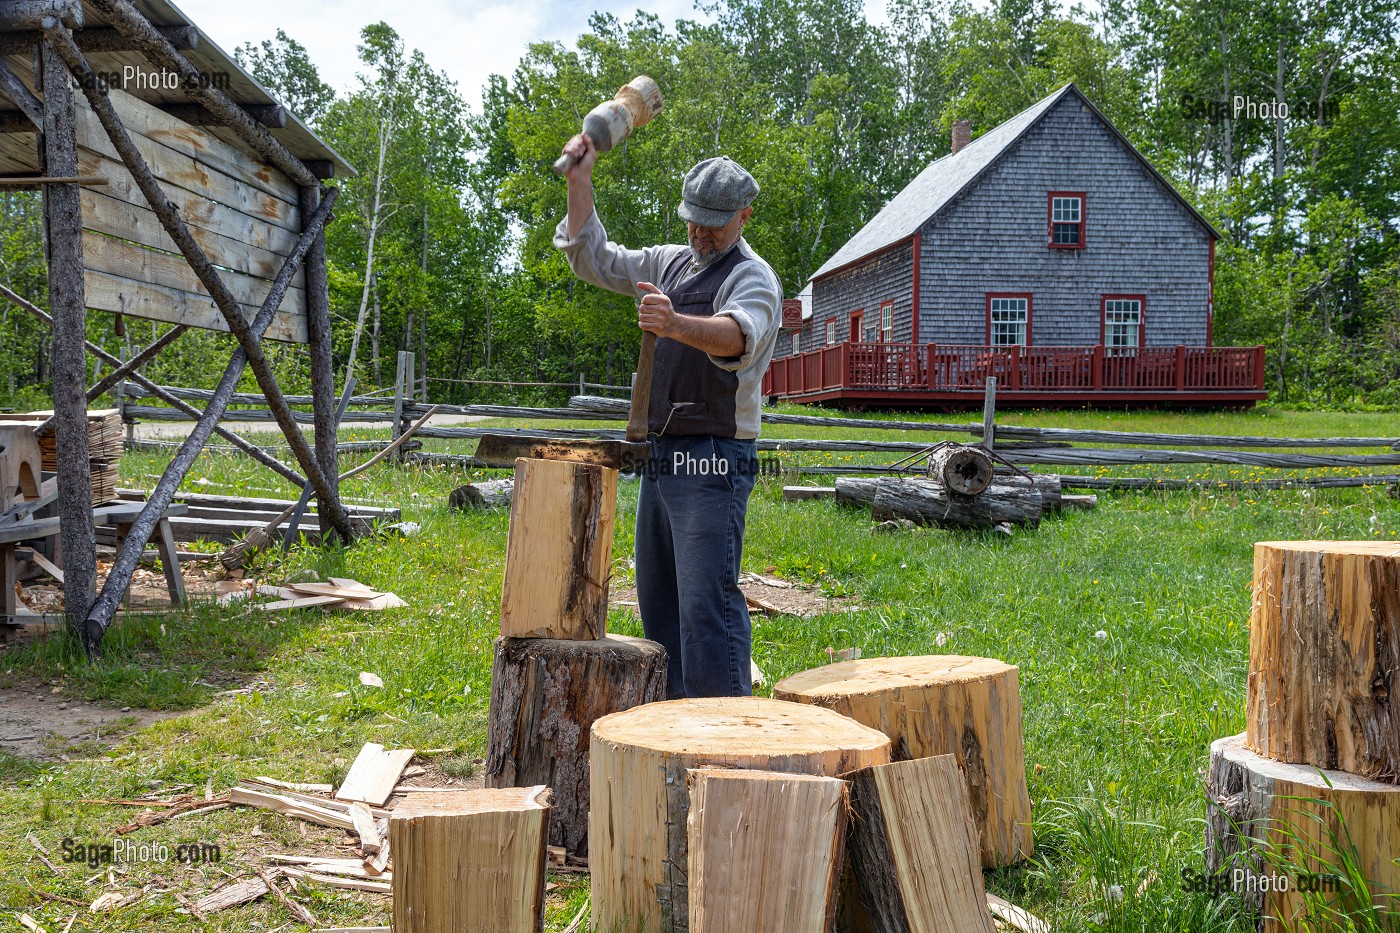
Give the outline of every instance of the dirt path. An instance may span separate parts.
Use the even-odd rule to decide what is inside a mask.
[[[58,692],[59,687],[38,681],[29,681],[0,689],[0,748],[13,755],[32,760],[54,760],[66,755],[82,754],[113,745],[131,730],[144,727],[178,713],[115,707],[73,698]]]

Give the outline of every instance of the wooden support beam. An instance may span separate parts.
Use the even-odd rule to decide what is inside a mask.
[[[41,125],[35,123],[23,110],[10,110],[0,110],[0,135],[25,133],[36,134],[40,132]],[[0,63],[1,68],[4,63]]]
[[[389,820],[389,838],[393,856],[393,929],[398,933],[537,933],[544,929],[546,838],[551,796],[547,786],[527,788],[417,793],[394,809]]]
[[[200,104],[158,104],[157,108],[168,114],[193,126],[228,126],[227,121]],[[285,128],[287,121],[287,112],[279,103],[270,105],[246,103],[235,104],[252,119],[263,126],[275,129]]]
[[[297,485],[304,485],[307,480],[290,467],[278,460],[262,448],[252,444],[236,434],[216,424],[214,431],[262,464]],[[127,377],[152,395],[183,412],[197,422],[202,415],[201,411],[137,372],[130,372]],[[0,283],[0,296],[21,308],[52,328],[53,319],[49,314]],[[112,355],[96,344],[88,341],[85,349],[95,357],[116,368],[124,365],[120,359]],[[215,393],[209,392],[206,401],[212,401]]]
[[[326,159],[303,159],[302,163],[313,176],[318,179],[329,179],[335,177],[335,164],[332,160]]]
[[[35,128],[42,127],[43,121],[43,105],[5,62],[0,61],[0,94],[14,102]]]
[[[81,51],[96,53],[128,52],[136,50],[133,43],[116,30],[108,28],[84,28],[74,36]],[[37,28],[33,30],[21,30],[0,35],[0,56],[19,55],[30,56],[42,38],[42,34]],[[198,49],[200,42],[199,30],[192,26],[160,26],[155,29],[177,49],[184,51]]]
[[[215,425],[222,415],[248,361],[247,355],[240,345],[229,362],[207,409],[196,423],[157,483],[116,557],[102,590],[87,617],[83,630],[84,643],[89,653],[95,653],[102,637],[114,618],[121,599],[140,560],[146,544],[188,470],[207,443]],[[324,225],[338,194],[338,189],[330,189],[270,288],[266,299],[250,325],[253,341],[259,340],[268,328],[296,269],[316,232]]]
[[[81,0],[4,0],[0,5],[0,33],[4,33],[22,30],[41,30],[46,19],[73,29],[81,29],[85,23]]]
[[[44,189],[44,204],[50,302],[53,310],[52,373],[51,386],[57,431],[58,512],[61,521],[60,540],[65,569],[64,600],[69,624],[76,626],[87,614],[96,592],[96,546],[92,508],[92,485],[86,408],[86,307],[83,276],[82,215],[77,186],[57,183]],[[45,98],[44,119],[44,171],[54,176],[78,176],[76,113],[70,75],[54,45],[45,42],[40,53]],[[72,40],[66,27],[55,26],[49,34]],[[50,18],[57,4],[35,4],[50,9]]]
[[[256,122],[221,90],[200,81],[200,72],[127,0],[90,0],[93,7],[103,15],[114,28],[132,42],[138,51],[179,75],[188,96],[211,111],[270,164],[281,170],[297,184],[307,187],[317,187],[319,182],[300,160],[294,155],[263,126]]]
[[[213,299],[244,354],[284,436],[320,500],[320,511],[327,513],[331,525],[346,542],[353,541],[354,534],[346,513],[285,401],[261,345],[261,333],[254,335],[238,302],[170,202],[123,125],[101,83],[97,81],[88,63],[67,32],[51,30],[45,32],[72,71],[113,145],[164,228]],[[280,304],[292,277],[319,226],[307,220],[307,226],[279,276],[286,274],[286,284],[269,291],[267,298]],[[149,28],[149,24],[124,0],[103,0],[102,9],[120,27],[129,13]],[[326,208],[320,222],[324,224],[333,196],[325,194],[321,205]]]
[[[314,438],[317,460],[335,495],[339,494],[339,475],[337,441],[338,432],[324,428],[335,420],[336,402],[334,379],[333,342],[324,231],[319,230],[304,259],[306,312],[310,355],[310,378],[313,412],[317,427]],[[302,218],[311,216],[320,203],[320,189],[305,187],[300,190],[300,208]],[[326,514],[318,513],[319,529],[323,535],[332,530]]]

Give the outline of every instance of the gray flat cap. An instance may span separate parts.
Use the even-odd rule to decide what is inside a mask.
[[[678,215],[685,221],[707,227],[720,227],[728,223],[739,210],[750,205],[759,192],[759,186],[751,174],[726,155],[698,162],[686,175],[683,186],[683,199],[678,208]]]

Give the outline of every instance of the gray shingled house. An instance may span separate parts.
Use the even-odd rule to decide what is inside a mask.
[[[907,407],[977,404],[987,376],[997,376],[1003,402],[1035,404],[1155,403],[1245,405],[1264,398],[1262,348],[1211,347],[1215,244],[1218,233],[1072,83],[972,141],[968,123],[954,123],[952,153],[933,162],[821,266],[788,312],[766,385],[769,394],[799,401]]]

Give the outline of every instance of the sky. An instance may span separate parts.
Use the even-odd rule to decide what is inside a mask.
[[[356,52],[361,27],[382,19],[400,33],[407,49],[421,49],[430,65],[453,79],[474,110],[479,109],[481,91],[491,73],[510,75],[530,42],[558,40],[570,45],[585,30],[592,11],[611,12],[626,21],[640,7],[658,15],[669,27],[679,18],[708,20],[694,8],[693,0],[595,0],[590,4],[556,0],[424,0],[401,7],[374,0],[179,0],[176,5],[214,41],[230,55],[241,44],[273,38],[279,27],[304,46],[325,80],[340,92],[354,87],[359,63]],[[884,0],[866,0],[868,19],[884,22]]]

